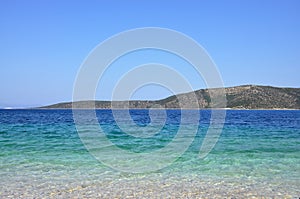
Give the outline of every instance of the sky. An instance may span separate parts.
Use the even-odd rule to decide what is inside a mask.
[[[0,0],[0,107],[32,107],[62,102],[71,101],[72,97],[74,81],[82,63],[93,49],[100,43],[114,35],[130,29],[148,27],[159,27],[175,30],[191,37],[205,49],[216,64],[221,75],[225,86],[234,86],[246,84],[268,85],[283,87],[300,87],[300,11],[300,1],[296,0],[228,0],[224,1],[218,0],[205,1],[199,0],[180,1],[176,0],[153,0],[149,1],[131,0],[118,1],[114,0],[91,1],[46,0],[40,1]],[[194,77],[194,71],[183,61],[167,53],[155,51],[142,51],[118,60],[102,80],[101,89],[97,90],[96,98],[100,100],[109,99],[114,85],[124,72],[137,64],[155,61],[159,63],[164,63],[185,74],[194,89],[206,88],[203,79]],[[136,91],[131,99],[158,99],[166,97],[172,94],[168,89],[153,85],[149,85]]]

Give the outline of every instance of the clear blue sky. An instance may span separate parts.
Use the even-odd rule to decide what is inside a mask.
[[[151,0],[147,1],[133,0],[116,1],[112,0],[94,1],[70,1],[46,0],[40,1],[0,0],[0,70],[1,74],[0,83],[0,107],[28,107],[55,103],[72,99],[73,84],[78,70],[83,60],[94,47],[102,41],[115,34],[128,29],[153,26],[174,29],[192,37],[206,49],[217,65],[222,76],[225,86],[232,86],[244,84],[257,84],[287,87],[300,87],[300,0],[266,1],[262,0],[212,1]],[[145,89],[140,91],[136,98],[148,98],[157,99],[169,95],[164,89],[156,88],[157,92],[149,92]],[[206,87],[202,81],[191,83],[195,89]],[[106,93],[101,93],[96,96],[105,100],[110,87],[108,85]],[[107,85],[111,84],[108,77]]]

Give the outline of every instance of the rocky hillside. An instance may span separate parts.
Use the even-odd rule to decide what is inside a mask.
[[[227,88],[226,89],[227,107],[234,108],[259,109],[300,109],[300,88],[282,88],[267,86],[262,86],[246,85],[248,86],[243,86]]]
[[[202,89],[195,91],[196,97],[200,108],[223,108],[246,109],[300,109],[300,88],[282,88],[267,86],[247,85],[242,86],[230,87],[225,88],[227,104],[221,103],[213,103],[210,97],[208,89]],[[127,108],[129,104],[129,108],[191,108],[196,107],[191,104],[193,93],[185,93],[175,96],[171,96],[162,100],[150,101],[141,100],[131,101],[117,101],[113,102],[105,101],[87,101],[75,102],[74,105],[77,108],[91,108],[94,106],[100,109],[106,109],[111,108],[111,102],[114,108]],[[72,102],[68,102],[66,103],[61,103],[43,107],[40,108],[72,108]],[[212,93],[217,93],[218,89],[211,89]],[[181,103],[179,106],[179,100]]]

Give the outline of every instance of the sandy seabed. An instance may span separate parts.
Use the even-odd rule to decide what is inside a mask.
[[[294,186],[277,183],[278,184],[269,184],[265,182],[260,182],[260,183],[252,181],[237,182],[221,180],[221,181],[204,180],[174,179],[170,178],[164,179],[148,179],[139,178],[135,179],[129,178],[118,179],[92,182],[88,181],[69,183],[59,185],[54,182],[46,182],[39,184],[36,182],[27,183],[21,182],[14,185],[10,185],[3,187],[0,193],[0,198],[175,198],[247,198],[299,198],[300,194],[300,189],[297,190],[297,185]]]

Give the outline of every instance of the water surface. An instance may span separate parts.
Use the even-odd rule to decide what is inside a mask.
[[[0,110],[0,197],[62,197],[99,197],[103,198],[118,197],[175,197],[179,198],[194,197],[245,197],[256,196],[296,198],[300,196],[300,111],[258,110],[227,110],[226,115],[226,121],[221,135],[216,145],[206,158],[200,159],[198,155],[201,144],[209,126],[211,112],[209,110],[191,111],[191,115],[200,113],[200,124],[197,133],[187,151],[169,166],[160,170],[153,172],[135,174],[119,171],[108,167],[97,160],[84,146],[76,130],[71,110]],[[180,122],[181,110],[167,110],[167,117],[159,131],[151,136],[134,136],[123,131],[117,124],[110,110],[97,110],[98,122],[111,142],[122,150],[126,150],[136,153],[150,153],[166,146],[175,138]],[[148,110],[129,110],[135,126],[145,127],[151,123],[151,118]],[[147,133],[147,131],[135,132],[136,127],[128,125],[127,130],[132,133]],[[190,124],[185,124],[187,133]]]

